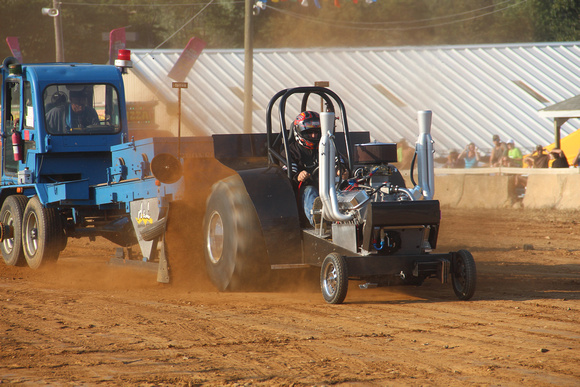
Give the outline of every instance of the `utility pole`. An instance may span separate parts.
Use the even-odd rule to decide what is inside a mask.
[[[52,17],[54,20],[55,42],[56,62],[64,62],[64,48],[62,28],[61,22],[60,9],[60,4],[58,0],[53,0],[53,8],[42,8],[42,14],[48,16]]]
[[[65,62],[64,55],[64,47],[62,30],[60,10],[60,4],[57,0],[53,0],[53,8],[57,10],[57,14],[54,18],[55,39],[56,47],[56,62]]]
[[[253,92],[253,12],[253,4],[254,0],[245,0],[245,17],[244,40],[244,133],[252,133],[252,122]]]

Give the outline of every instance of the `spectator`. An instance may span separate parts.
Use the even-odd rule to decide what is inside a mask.
[[[467,146],[458,157],[458,158],[463,160],[464,166],[466,168],[472,168],[477,167],[478,163],[480,160],[480,155],[478,149],[473,142],[467,145]]]
[[[507,148],[505,143],[501,142],[499,135],[495,134],[492,138],[494,145],[490,156],[489,165],[491,167],[496,167],[501,165],[503,158],[507,152]]]
[[[507,153],[505,157],[504,155],[504,160],[503,165],[509,167],[523,167],[523,156],[519,148],[515,147],[514,139],[511,139],[506,142],[507,149]]]
[[[448,156],[447,160],[443,167],[446,168],[463,168],[464,166],[464,160],[461,158],[459,158],[459,154],[456,150],[451,150],[448,155]]]
[[[526,157],[525,162],[528,167],[533,168],[548,168],[549,155],[544,152],[544,148],[540,145],[537,145],[536,149],[531,156]]]
[[[557,148],[554,149],[550,151],[550,156],[553,160],[551,167],[554,168],[569,168],[569,164],[566,157],[564,153],[561,149]]]

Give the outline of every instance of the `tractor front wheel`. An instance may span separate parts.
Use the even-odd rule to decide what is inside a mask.
[[[326,302],[332,304],[341,304],[344,300],[347,294],[348,288],[348,277],[346,261],[344,257],[336,253],[330,253],[324,260],[321,268],[320,281],[322,293]]]
[[[459,250],[455,256],[453,261],[451,270],[452,272],[452,281],[453,289],[457,297],[461,300],[469,300],[474,294],[476,286],[476,267],[474,259],[471,253],[466,250]]]

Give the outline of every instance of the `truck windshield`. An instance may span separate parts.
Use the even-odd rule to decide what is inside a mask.
[[[46,129],[48,133],[58,135],[111,134],[118,133],[121,129],[121,122],[119,108],[119,102],[117,90],[113,86],[104,84],[58,84],[48,86],[44,91],[43,97]]]

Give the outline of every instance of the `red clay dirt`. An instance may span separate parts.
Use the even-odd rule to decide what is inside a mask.
[[[521,209],[485,210],[444,209],[437,251],[446,252],[466,248],[474,254],[478,271],[478,288],[471,302],[457,301],[451,287],[429,279],[422,287],[405,287],[359,290],[353,281],[343,305],[328,305],[322,299],[315,274],[284,278],[283,290],[266,293],[218,293],[206,279],[202,264],[188,285],[155,283],[156,274],[107,265],[114,246],[105,241],[72,240],[55,266],[35,270],[0,265],[0,382],[12,385],[130,385],[153,386],[186,385],[446,385],[501,385],[580,386],[580,226],[577,212],[526,211]],[[199,257],[199,238],[183,249]]]

